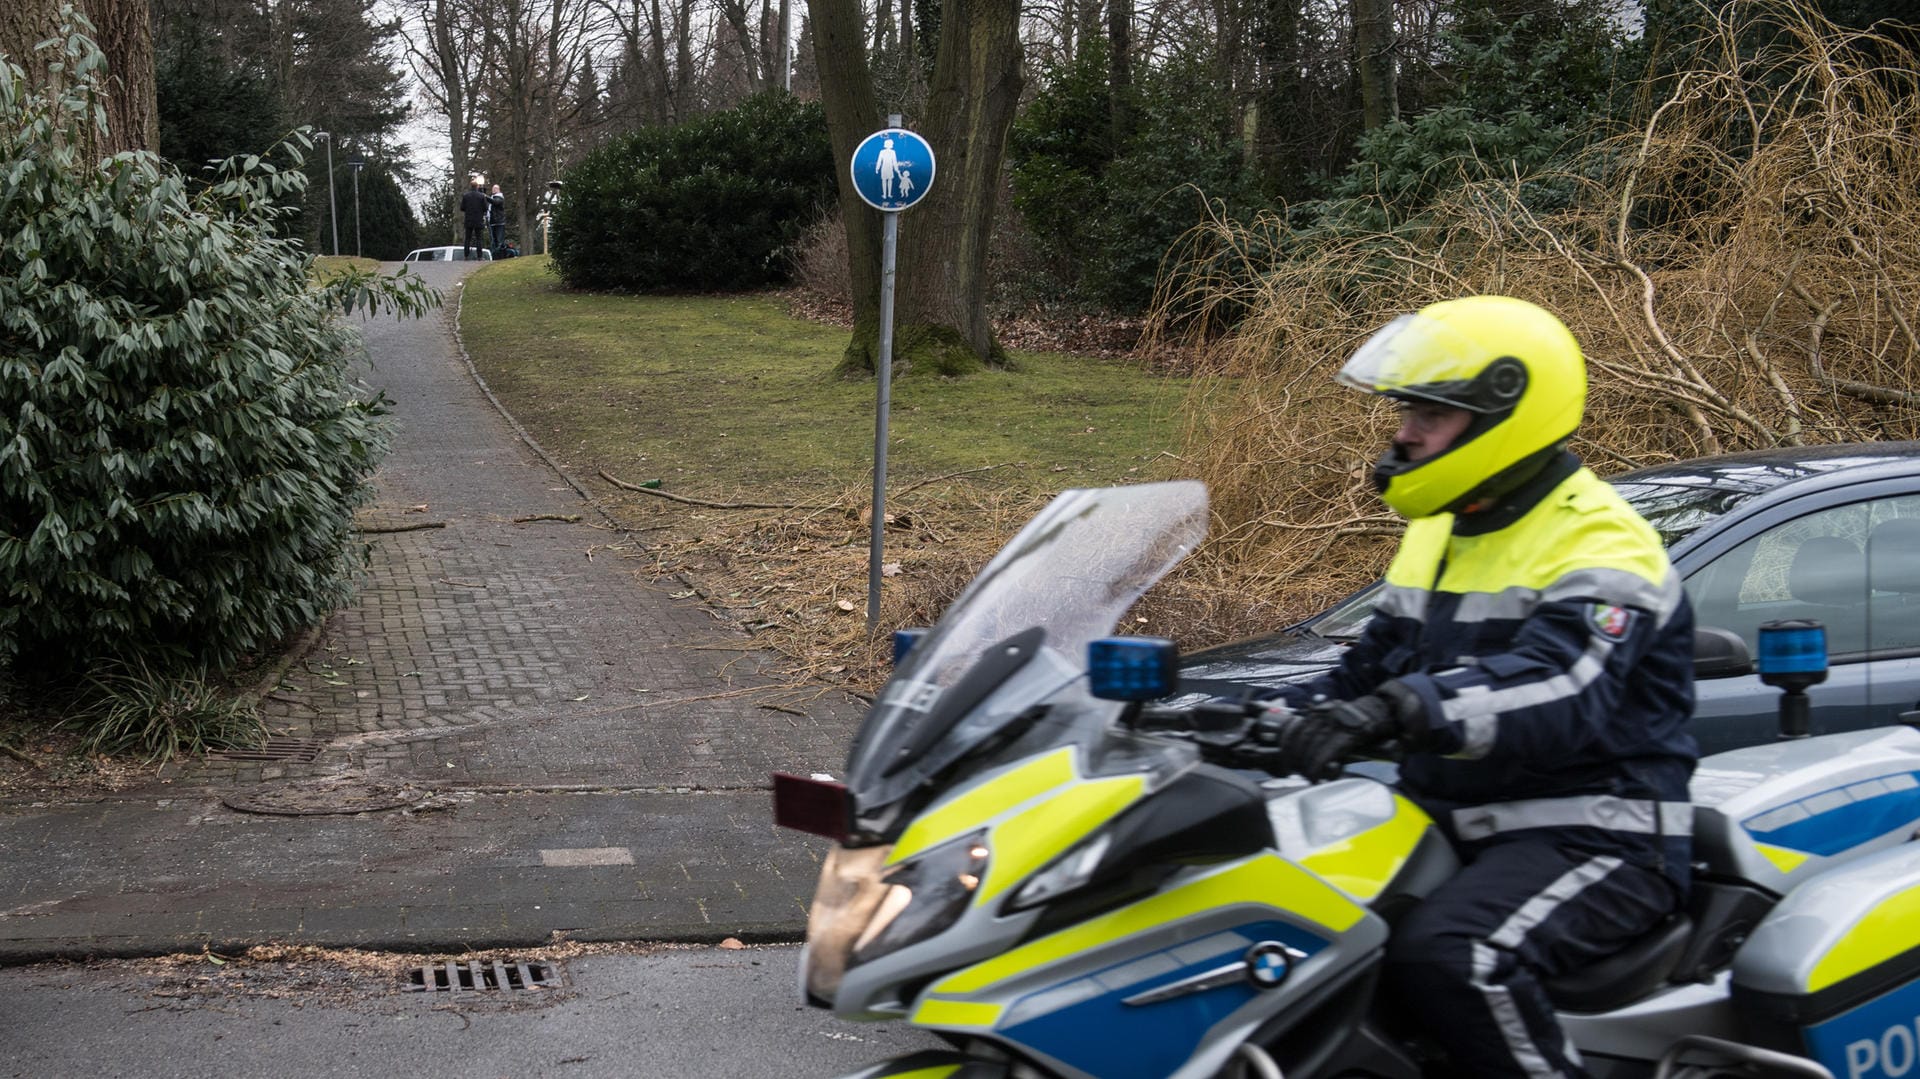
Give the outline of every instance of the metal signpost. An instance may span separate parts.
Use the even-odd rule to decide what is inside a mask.
[[[879,608],[883,539],[888,420],[891,377],[894,291],[899,212],[919,202],[931,188],[935,177],[935,159],[931,146],[916,133],[901,129],[902,116],[895,114],[888,117],[888,128],[865,138],[852,155],[851,176],[859,198],[883,213],[883,236],[874,476],[872,501],[867,626],[870,633],[875,629]]]

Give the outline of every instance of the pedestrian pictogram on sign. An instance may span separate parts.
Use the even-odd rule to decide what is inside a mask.
[[[894,128],[872,134],[859,145],[852,157],[852,178],[857,192],[864,201],[882,211],[895,212],[911,207],[930,190],[935,174],[935,161],[932,149],[925,140],[913,132]]]

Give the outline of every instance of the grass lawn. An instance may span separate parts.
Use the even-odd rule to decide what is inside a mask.
[[[763,501],[817,501],[820,493],[871,482],[877,383],[833,377],[848,331],[791,318],[778,298],[767,296],[632,297],[568,292],[547,272],[545,259],[528,257],[494,264],[468,277],[461,319],[462,340],[494,392],[543,445],[584,482],[601,468],[628,481],[662,478],[667,489],[706,498]],[[1177,441],[1177,411],[1186,384],[1122,363],[1051,354],[1018,354],[1018,369],[957,380],[906,373],[893,380],[888,477],[900,484],[985,466],[998,466],[996,482],[1037,491],[1138,480]]]
[[[907,372],[893,381],[885,558],[889,564],[875,638],[864,632],[875,411],[876,383],[833,376],[850,331],[791,317],[781,299],[770,295],[647,297],[599,295],[565,291],[540,258],[524,257],[488,266],[465,278],[460,336],[483,377],[511,414],[639,540],[620,543],[654,572],[678,574],[789,659],[795,688],[834,681],[872,689],[885,675],[887,629],[931,623],[979,568],[1053,494],[1065,488],[1141,481],[1169,473],[1188,382],[1123,362],[1053,354],[1016,354],[1017,370],[953,379]],[[747,509],[694,505],[618,488],[599,477],[601,471],[631,483],[660,479],[662,491],[710,502],[780,507]]]

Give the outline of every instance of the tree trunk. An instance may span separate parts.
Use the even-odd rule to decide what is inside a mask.
[[[987,254],[1007,139],[1023,84],[1018,0],[944,0],[926,121],[919,129],[937,155],[937,173],[927,195],[903,216],[900,226],[894,347],[894,363],[954,375],[1005,362],[986,315]],[[817,61],[838,176],[839,204],[846,222],[855,320],[854,333],[839,368],[846,375],[873,373],[878,363],[880,215],[860,200],[846,171],[859,142],[878,128],[878,107],[866,56],[859,0],[817,0],[812,6]]]
[[[1361,87],[1363,128],[1370,130],[1395,120],[1398,111],[1395,60],[1396,43],[1393,0],[1353,0],[1355,62]]]
[[[158,117],[152,37],[148,0],[81,0],[75,6],[94,26],[91,36],[107,60],[106,134],[91,150],[100,156],[135,150],[157,150],[159,142]],[[35,51],[37,43],[60,36],[60,0],[9,0],[0,6],[0,54],[25,71],[29,86],[54,86],[48,64],[60,54]]]
[[[674,92],[673,96],[674,110],[673,122],[677,123],[688,119],[693,110],[691,106],[691,90],[693,70],[692,29],[694,0],[680,0],[675,31],[676,58]]]
[[[1007,362],[993,336],[986,309],[988,252],[1007,140],[1023,85],[1018,0],[945,0],[942,27],[922,134],[934,148],[938,164],[934,185],[902,221],[895,357],[950,375]]]
[[[654,119],[661,124],[671,124],[677,121],[676,89],[670,80],[670,67],[667,56],[664,17],[661,0],[650,0],[649,42],[658,98]]]
[[[809,19],[822,105],[826,116],[837,177],[838,204],[846,229],[854,332],[840,367],[843,374],[874,370],[872,346],[878,335],[881,237],[877,212],[860,199],[851,183],[850,162],[859,143],[883,123],[867,59],[861,0],[810,0]]]
[[[779,31],[777,36],[779,54],[778,61],[779,83],[783,89],[791,90],[792,60],[791,11],[791,0],[779,0],[778,9]]]
[[[1109,104],[1113,143],[1116,154],[1132,133],[1134,122],[1132,110],[1131,69],[1132,34],[1132,0],[1109,0],[1108,13],[1109,83]]]
[[[1258,34],[1260,71],[1256,100],[1253,154],[1261,185],[1269,195],[1289,199],[1299,196],[1305,171],[1291,144],[1298,129],[1296,115],[1305,95],[1299,64],[1301,11],[1302,0],[1265,0]]]

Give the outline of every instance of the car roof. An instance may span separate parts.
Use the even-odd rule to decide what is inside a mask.
[[[1761,494],[1790,485],[1823,486],[1816,481],[1844,472],[1835,482],[1850,483],[1883,475],[1894,476],[1920,472],[1920,441],[1890,441],[1763,449],[1660,464],[1609,477],[1611,483],[1640,483],[1687,487],[1704,487]]]

